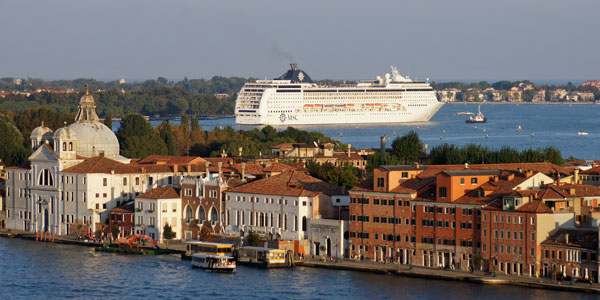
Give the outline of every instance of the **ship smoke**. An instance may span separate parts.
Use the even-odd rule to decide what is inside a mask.
[[[280,58],[284,58],[285,59],[289,62],[296,62],[296,61],[295,57],[291,54],[283,50],[278,46],[277,45],[273,45],[271,49],[272,54]]]

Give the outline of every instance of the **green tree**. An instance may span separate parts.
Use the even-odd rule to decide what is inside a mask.
[[[377,152],[373,155],[371,155],[367,157],[367,167],[366,169],[368,174],[372,174],[373,170],[374,169],[382,165],[395,165],[399,162],[398,161],[397,157],[389,154],[390,153],[384,152]]]
[[[417,162],[422,154],[423,144],[418,134],[414,131],[411,131],[406,134],[402,136],[395,139],[392,144],[392,150],[394,154],[398,159],[398,160],[404,164],[415,162]]]
[[[350,189],[358,184],[358,169],[350,165],[346,165],[338,167],[328,164],[320,165],[313,161],[310,161],[307,166],[307,168],[311,176],[320,179],[329,183],[333,185],[346,187],[346,189]]]
[[[109,129],[113,130],[112,117],[112,115],[110,114],[106,114],[104,119],[104,123]]]
[[[5,166],[23,165],[27,163],[27,158],[31,152],[23,146],[24,140],[23,136],[16,126],[8,116],[4,114],[0,114],[0,157],[4,163]]]
[[[176,155],[178,154],[176,148],[174,135],[172,131],[171,125],[167,119],[164,119],[161,125],[160,132],[160,138],[163,140],[167,147],[167,151],[169,155]]]
[[[117,132],[117,137],[119,140],[121,151],[121,155],[132,158],[142,158],[154,154],[168,154],[167,146],[157,133],[152,126],[142,115],[136,114],[131,114],[124,117],[121,123],[121,126]]]
[[[247,239],[249,247],[250,246],[254,246],[256,247],[261,246],[262,242],[258,234],[253,232],[250,232],[248,235]]]
[[[167,250],[168,248],[168,243],[171,239],[175,238],[175,234],[172,229],[170,225],[167,223],[166,223],[163,228],[163,238],[166,242]]]

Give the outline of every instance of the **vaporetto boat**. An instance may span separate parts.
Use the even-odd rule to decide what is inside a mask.
[[[260,125],[301,125],[334,124],[389,123],[422,122],[427,121],[433,117],[443,104],[437,98],[430,83],[414,81],[407,76],[402,76],[396,68],[392,66],[392,72],[381,76],[377,76],[376,80],[359,82],[351,85],[328,86],[318,85],[313,82],[310,77],[295,64],[291,64],[291,69],[278,78],[271,80],[258,80],[246,83],[239,92],[236,104],[235,112],[237,124]]]

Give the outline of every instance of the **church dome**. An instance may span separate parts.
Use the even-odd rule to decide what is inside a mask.
[[[71,128],[67,127],[61,127],[54,133],[53,138],[55,141],[64,140],[69,140],[76,139],[77,135]]]
[[[76,150],[77,154],[86,157],[90,157],[102,155],[109,157],[114,157],[119,155],[119,142],[114,132],[101,122],[93,121],[86,121],[82,122],[78,122],[71,124],[68,128],[75,132],[77,139]]]
[[[53,131],[52,130],[44,125],[43,121],[42,120],[42,125],[33,129],[33,130],[30,136],[32,140],[33,139],[39,140],[43,138],[45,134],[46,134]]]

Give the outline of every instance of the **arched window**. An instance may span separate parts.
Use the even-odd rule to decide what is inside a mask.
[[[47,186],[53,186],[53,178],[51,173],[48,169],[44,169],[40,172],[38,184],[40,185]]]
[[[206,215],[205,211],[202,206],[200,206],[198,211],[198,215],[197,219],[201,221],[205,221],[206,219]]]
[[[69,151],[72,151],[73,149],[73,143],[71,142],[69,142]]]
[[[67,150],[67,146],[66,142],[63,142],[63,145],[62,150],[65,151]]]
[[[307,229],[307,221],[306,216],[303,216],[302,219],[302,231],[306,231]]]
[[[185,211],[185,220],[188,222],[192,220],[193,218],[193,213],[191,207],[188,205],[187,204]]]
[[[214,206],[210,209],[210,220],[213,221],[219,221],[219,217],[216,209]]]

